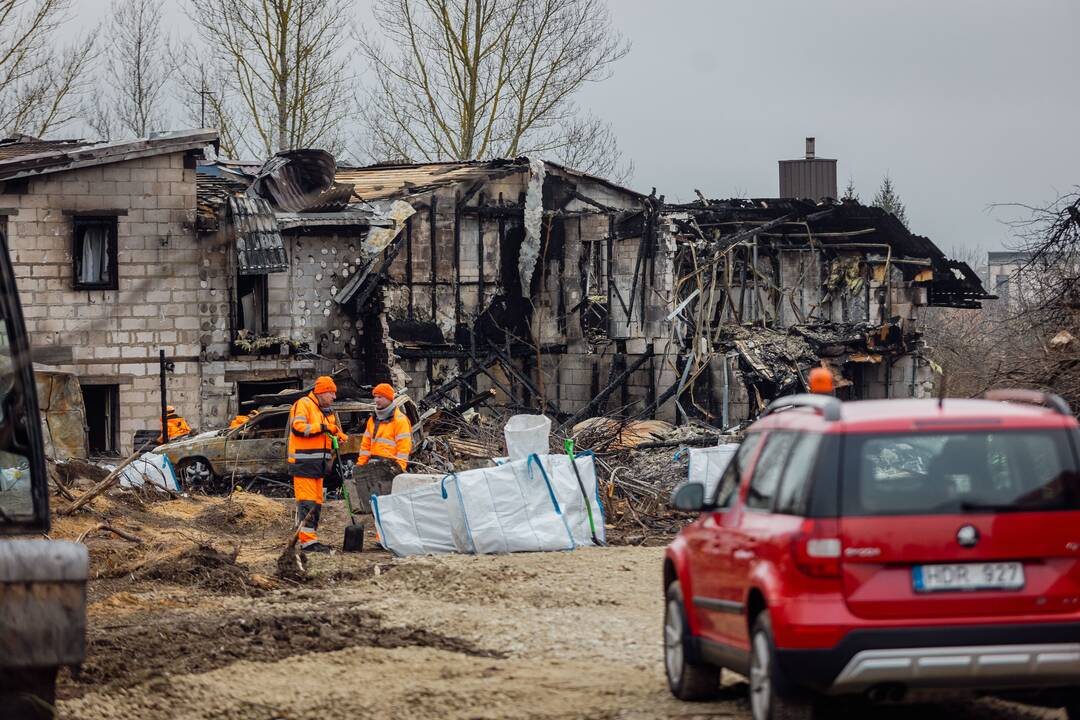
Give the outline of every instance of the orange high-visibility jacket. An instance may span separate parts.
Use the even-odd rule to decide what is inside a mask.
[[[291,408],[289,420],[288,461],[291,465],[293,477],[323,478],[332,467],[332,435],[344,442],[348,436],[339,429],[336,418],[332,410],[322,411],[313,393],[298,400]]]
[[[229,426],[230,430],[240,426],[244,424],[249,420],[249,416],[245,415],[237,415],[231,422]]]
[[[407,464],[412,447],[412,430],[410,421],[400,408],[395,408],[391,418],[384,421],[378,421],[375,415],[369,418],[361,444],[361,449],[357,461],[357,465],[364,465],[373,456],[395,459],[403,472],[407,469]]]
[[[192,431],[184,418],[179,416],[174,410],[167,411],[166,419],[168,426],[168,437],[169,441],[188,435]],[[162,435],[159,435],[158,442],[164,442]]]

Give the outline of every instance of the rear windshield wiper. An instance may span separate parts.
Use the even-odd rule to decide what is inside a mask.
[[[960,510],[966,512],[976,512],[980,511],[991,512],[1011,512],[1042,511],[1055,509],[1055,508],[1043,506],[1027,506],[1012,504],[1004,504],[984,503],[964,501],[960,503]]]

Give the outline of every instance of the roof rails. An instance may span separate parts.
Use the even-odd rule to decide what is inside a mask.
[[[987,400],[1028,404],[1042,406],[1053,410],[1059,414],[1072,417],[1073,413],[1065,400],[1059,396],[1055,394],[1025,389],[1002,389],[987,391],[983,397]]]
[[[831,396],[815,394],[799,394],[778,398],[770,403],[760,417],[764,417],[771,414],[792,408],[805,407],[814,409],[821,413],[826,421],[833,422],[841,420],[842,404],[837,398]]]

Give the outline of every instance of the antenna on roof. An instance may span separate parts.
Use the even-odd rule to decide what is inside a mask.
[[[939,411],[943,409],[943,404],[947,390],[947,375],[943,369],[940,379],[938,397],[938,405]]]

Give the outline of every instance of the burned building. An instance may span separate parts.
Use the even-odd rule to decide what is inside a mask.
[[[21,138],[0,142],[0,221],[6,225],[36,359],[78,375],[86,402],[91,451],[129,451],[135,432],[158,429],[159,352],[165,350],[171,369],[166,378],[170,402],[198,429],[223,427],[246,399],[308,383],[319,374],[334,373],[350,393],[384,380],[431,404],[458,405],[484,395],[512,409],[544,410],[566,424],[596,414],[702,420],[727,427],[755,415],[771,397],[802,389],[808,368],[825,363],[847,397],[918,396],[930,377],[914,321],[923,306],[977,307],[986,295],[974,274],[882,211],[847,202],[788,199],[705,201],[677,205],[538,158],[342,168],[325,151],[301,150],[278,154],[265,162],[202,162],[203,149],[217,139],[212,131],[190,131],[123,143],[101,144]]]
[[[678,249],[673,333],[680,343],[687,398],[683,406],[693,406],[693,413],[726,426],[756,415],[772,398],[806,390],[808,369],[820,364],[832,370],[841,398],[923,397],[932,375],[918,332],[919,309],[933,306],[977,309],[988,296],[976,274],[966,264],[948,259],[929,239],[913,234],[889,212],[857,203],[784,199],[737,199],[665,206],[664,215]]]
[[[223,294],[234,298],[231,320],[217,319],[215,329],[233,328],[230,342],[211,359],[225,362],[221,398],[232,397],[231,383],[286,383],[335,366],[357,387],[387,380],[430,403],[457,404],[494,392],[494,402],[516,409],[543,410],[567,423],[596,414],[702,420],[727,427],[756,415],[771,398],[803,390],[810,367],[831,367],[842,397],[921,397],[931,377],[915,324],[922,306],[977,308],[986,294],[974,273],[879,209],[848,202],[783,199],[707,201],[678,205],[539,159],[506,160],[337,168],[332,179],[324,173],[319,188],[351,187],[348,208],[290,210],[283,185],[276,196],[256,179],[268,169],[224,164],[206,170],[237,182],[218,201],[220,247],[243,250],[269,241],[256,228],[273,226],[280,258],[265,269],[232,269],[217,275]],[[251,276],[257,274],[270,315],[249,331],[303,344],[302,357],[239,361],[236,345]],[[266,223],[254,223],[257,208],[240,209],[258,198]]]

